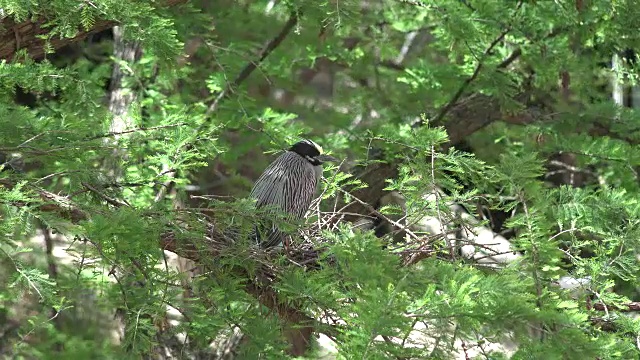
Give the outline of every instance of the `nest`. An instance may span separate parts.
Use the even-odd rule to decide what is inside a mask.
[[[243,246],[240,250],[237,245],[238,238],[242,238],[237,230],[226,228],[222,230],[216,227],[213,219],[205,216],[201,220],[206,223],[207,232],[206,241],[208,250],[214,257],[241,256],[258,264],[260,269],[259,276],[261,283],[274,281],[279,273],[289,266],[296,266],[309,271],[317,270],[323,266],[330,266],[335,265],[335,259],[327,251],[332,240],[324,236],[328,232],[337,232],[339,225],[347,223],[344,219],[347,214],[339,212],[321,212],[316,208],[314,221],[308,221],[305,227],[299,229],[297,233],[287,236],[283,245],[267,249],[263,249],[258,246]],[[398,255],[401,259],[402,264],[409,265],[434,254],[434,241],[442,239],[442,235],[415,234],[411,232],[411,236],[405,236],[405,240],[401,242],[391,242],[385,245],[388,250]],[[365,230],[372,229],[373,220],[369,222],[371,226],[364,227]],[[363,228],[357,225],[353,225],[354,228]],[[242,256],[237,252],[242,250]],[[394,238],[392,232],[389,237]]]

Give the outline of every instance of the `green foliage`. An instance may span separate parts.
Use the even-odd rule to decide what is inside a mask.
[[[174,344],[192,358],[237,326],[246,336],[238,351],[241,358],[286,358],[290,346],[280,328],[294,309],[318,322],[313,329],[331,335],[342,359],[453,358],[461,346],[479,347],[511,337],[519,346],[511,355],[497,350],[476,352],[481,359],[637,359],[640,321],[616,311],[639,299],[640,204],[638,110],[614,105],[606,85],[612,77],[626,85],[638,83],[638,65],[626,59],[610,70],[604,66],[615,52],[640,48],[640,35],[634,30],[640,11],[634,2],[588,1],[342,1],[338,2],[194,1],[169,7],[162,1],[30,1],[0,0],[1,15],[17,23],[42,20],[44,59],[31,59],[25,49],[0,62],[0,324],[3,335],[0,352],[26,358],[148,358]],[[401,193],[405,203],[382,204],[374,197],[369,205],[396,223],[418,224],[432,218],[459,227],[448,235],[460,237],[461,227],[475,228],[450,210],[450,203],[462,204],[472,216],[502,215],[504,222],[480,221],[495,232],[512,232],[508,240],[521,257],[497,269],[485,269],[458,255],[456,245],[423,229],[410,241],[374,230],[354,230],[341,214],[306,236],[322,237],[320,258],[314,266],[283,255],[256,256],[247,236],[266,211],[256,211],[245,198],[252,183],[275,153],[301,137],[311,137],[332,154],[349,160],[340,166],[327,166],[320,209],[335,213],[355,199],[345,191],[368,193],[367,173],[391,164],[397,175],[379,179],[385,192]],[[143,55],[133,64],[114,56],[114,41],[105,33],[65,49],[54,49],[54,43],[104,25],[107,20],[124,26],[126,44],[139,43]],[[126,109],[127,129],[113,131],[114,115],[109,107],[115,65],[121,70],[120,90],[134,98]],[[549,158],[567,154],[584,180],[578,183],[550,179]],[[590,280],[585,293],[577,295],[554,284],[566,275]],[[195,259],[179,272],[165,248]],[[279,45],[272,42],[292,15],[298,19]],[[115,309],[125,329],[122,339],[113,339]],[[222,246],[211,239],[218,233],[235,239]],[[323,222],[313,208],[306,228]],[[170,327],[168,308],[180,314]],[[44,227],[57,233],[54,240],[42,235]],[[567,89],[559,88],[560,76],[570,80]],[[297,230],[302,224],[286,223],[282,229]],[[257,69],[246,79],[238,77],[253,66]],[[278,305],[268,305],[272,290]],[[607,312],[592,306],[606,303]]]

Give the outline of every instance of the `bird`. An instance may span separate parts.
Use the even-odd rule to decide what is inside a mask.
[[[296,221],[302,219],[309,208],[313,199],[323,172],[322,164],[326,162],[334,162],[338,161],[335,157],[325,154],[321,146],[309,139],[303,139],[294,144],[286,151],[273,161],[264,171],[255,183],[249,197],[255,199],[257,209],[269,207],[273,210],[284,213],[287,220]],[[278,246],[283,242],[285,235],[274,221],[266,220],[255,226],[253,236],[256,242],[263,248],[270,248]]]

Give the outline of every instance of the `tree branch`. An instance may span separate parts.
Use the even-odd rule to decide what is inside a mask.
[[[624,304],[620,306],[606,305],[600,302],[593,304],[593,309],[600,311],[612,311],[631,312],[635,312],[640,311],[640,302],[631,302]]]
[[[40,59],[44,57],[45,53],[45,45],[47,43],[44,39],[51,31],[51,27],[45,26],[51,19],[44,16],[40,16],[35,20],[28,20],[17,24],[12,18],[6,17],[0,21],[0,60],[4,59],[9,61],[13,60],[17,51],[26,49],[28,55],[34,59]],[[110,28],[118,24],[116,21],[108,19],[102,19],[96,21],[94,26],[90,30],[79,29],[76,36],[68,38],[54,37],[48,40],[48,44],[53,50],[56,50],[73,43],[81,41],[90,35]],[[166,0],[160,4],[168,7],[177,5],[185,2],[188,0]]]
[[[260,303],[276,313],[283,323],[283,334],[290,343],[290,354],[300,356],[304,354],[308,348],[315,326],[319,323],[314,319],[308,316],[301,310],[280,300],[275,290],[268,285],[263,284],[256,280],[256,276],[250,276],[243,268],[236,268],[237,275],[246,279],[245,291],[257,299]],[[167,231],[162,234],[159,240],[159,244],[161,248],[205,266],[215,258],[220,256],[220,247],[224,242],[222,234],[217,234],[211,226],[204,239],[192,240],[179,239],[173,231]],[[90,219],[90,214],[84,211],[66,197],[55,194],[35,187],[29,188],[38,194],[43,204],[30,204],[22,202],[11,203],[14,207],[35,206],[39,211],[54,212],[74,223]],[[92,185],[83,182],[84,187],[112,206],[117,207],[127,207],[126,203],[120,200],[107,197]],[[11,190],[14,186],[9,181],[1,180],[0,186],[5,186]],[[271,275],[265,271],[263,275],[267,276]]]
[[[444,117],[453,107],[464,93],[470,84],[476,79],[483,67],[486,59],[491,53],[497,44],[501,42],[510,30],[510,28],[505,29],[507,30],[502,31],[499,35],[489,46],[485,51],[482,56],[478,61],[473,73],[470,77],[465,80],[458,90],[445,106],[441,110],[435,118],[434,117],[433,124],[439,125]]]
[[[280,32],[263,47],[257,60],[247,63],[232,83],[228,84],[223,91],[221,91],[209,107],[206,112],[207,117],[216,111],[218,106],[222,100],[229,96],[234,90],[238,86],[251,75],[251,74],[267,57],[272,52],[282,43],[297,23],[301,14],[299,10],[294,10]]]

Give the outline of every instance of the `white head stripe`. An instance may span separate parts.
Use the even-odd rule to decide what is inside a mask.
[[[319,145],[311,140],[307,139],[303,140],[303,141],[308,143],[309,144],[313,146],[318,150],[320,154],[323,154],[323,148]]]

